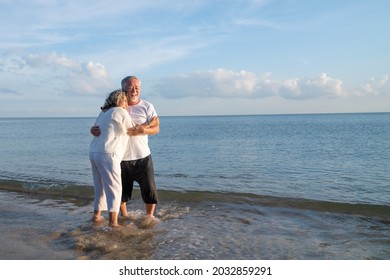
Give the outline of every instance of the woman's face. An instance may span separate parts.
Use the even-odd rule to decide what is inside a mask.
[[[119,103],[119,107],[121,107],[125,109],[127,109],[128,105],[128,103],[127,98],[122,98],[120,102]]]

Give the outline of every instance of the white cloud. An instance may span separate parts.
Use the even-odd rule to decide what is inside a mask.
[[[280,95],[286,98],[297,99],[308,99],[320,97],[336,98],[337,97],[345,97],[347,94],[342,85],[344,83],[340,80],[329,77],[326,73],[321,73],[319,76],[313,79],[303,79],[295,78],[284,81],[280,90]]]
[[[169,77],[161,79],[155,86],[156,91],[160,93],[163,97],[172,98],[180,98],[192,96],[203,97],[228,97],[241,98],[239,97],[249,98],[264,97],[276,94],[279,86],[279,82],[271,79],[270,74],[258,75],[254,73],[242,70],[242,71],[237,72],[220,68],[219,69],[204,71],[198,71],[187,74],[174,77]]]
[[[87,75],[94,79],[98,80],[99,79],[103,79],[103,80],[108,78],[108,74],[105,68],[102,64],[90,61],[91,62],[83,63],[82,62],[81,67]]]
[[[389,76],[387,73],[386,76],[385,74],[379,82],[379,86],[384,86],[387,82],[389,78]]]
[[[371,77],[370,82],[368,82],[358,88],[355,92],[356,96],[361,96],[380,95],[380,94],[385,95],[390,94],[390,90],[388,87],[389,74],[384,74],[380,79],[372,78]]]
[[[24,62],[26,66],[34,68],[50,68],[55,70],[60,69],[75,69],[79,67],[78,63],[68,58],[64,55],[59,55],[54,52],[50,54],[41,55],[35,54],[29,54],[23,57],[22,59]]]
[[[220,68],[215,70],[193,72],[188,74],[172,77],[163,78],[155,84],[155,89],[162,97],[173,98],[180,98],[192,96],[202,97],[241,98],[262,98],[272,96],[280,96],[289,99],[311,99],[320,97],[333,98],[343,97],[347,95],[346,91],[343,88],[342,81],[330,77],[324,73],[313,79],[307,79],[293,78],[282,80],[273,79],[271,73],[266,73],[262,75],[242,70],[237,72]]]
[[[103,92],[107,92],[113,88],[113,83],[104,65],[98,62],[91,61],[83,62],[79,62],[64,55],[53,52],[49,54],[28,54],[20,56],[6,56],[1,59],[1,65],[2,72],[24,79],[25,83],[21,85],[15,84],[6,86],[9,88],[15,88],[16,91],[23,92],[23,88],[24,84],[35,84],[35,87],[40,87],[43,91],[46,89],[58,94],[73,95],[97,95]]]

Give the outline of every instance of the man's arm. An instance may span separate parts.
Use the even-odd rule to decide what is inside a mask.
[[[149,124],[144,125],[144,134],[153,135],[158,134],[160,130],[159,126],[160,122],[158,117],[156,116],[155,115],[149,123]]]
[[[90,132],[92,135],[97,137],[100,136],[101,132],[101,131],[99,127],[100,126],[92,126],[90,130]]]

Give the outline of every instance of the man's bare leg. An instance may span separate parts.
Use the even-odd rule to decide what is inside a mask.
[[[121,202],[120,206],[120,210],[122,217],[126,217],[128,216],[127,207],[127,203],[125,202]]]
[[[146,210],[146,215],[150,217],[154,217],[154,215],[156,204],[145,204]]]

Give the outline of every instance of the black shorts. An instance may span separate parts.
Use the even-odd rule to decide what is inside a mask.
[[[147,204],[157,204],[158,200],[154,177],[154,172],[153,163],[151,155],[150,155],[142,159],[130,161],[121,161],[122,193],[122,202],[126,202],[130,200],[132,196],[133,186],[135,180],[139,184],[143,201]]]

